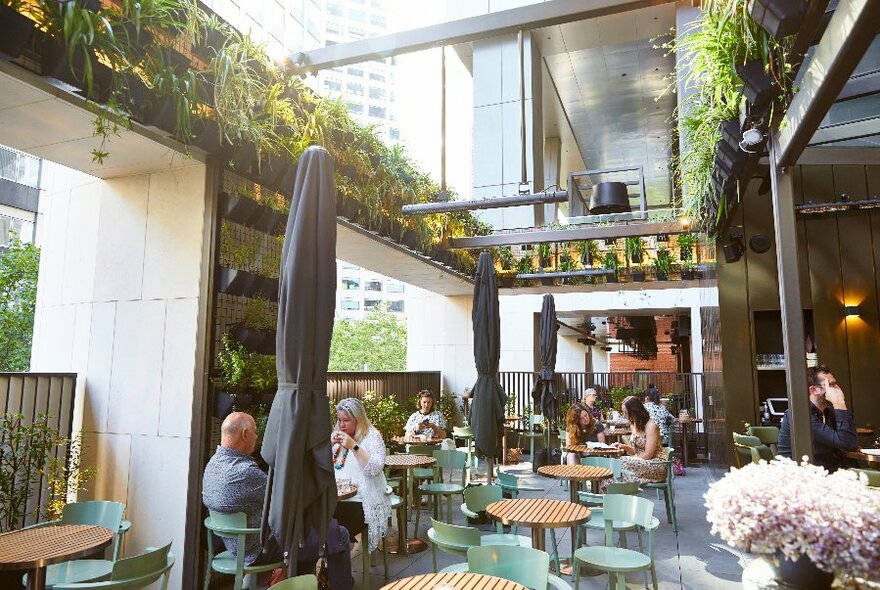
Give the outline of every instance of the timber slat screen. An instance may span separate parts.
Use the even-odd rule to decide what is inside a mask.
[[[435,396],[439,396],[441,384],[441,371],[425,371],[423,372],[332,372],[328,374],[327,390],[329,399],[336,401],[349,397],[361,398],[366,391],[374,391],[378,397],[386,397],[393,396],[398,403],[408,404],[419,391],[427,389],[433,392]]]
[[[49,414],[48,424],[57,431],[61,437],[70,438],[72,433],[73,410],[76,385],[76,374],[68,373],[16,373],[0,372],[0,410],[5,414],[23,414],[23,424],[30,425],[40,414]],[[48,483],[45,475],[30,495],[27,507],[29,513],[37,507],[43,512],[49,499],[47,487]],[[67,446],[55,448],[55,458],[66,462]],[[24,519],[22,526],[33,524],[38,520],[37,515],[31,515]]]
[[[652,383],[658,388],[662,396],[671,398],[667,406],[675,416],[681,408],[694,409],[697,416],[702,416],[702,409],[697,402],[698,392],[702,391],[703,377],[702,373],[627,372],[610,373],[558,372],[556,376],[557,382],[557,390],[560,394],[560,404],[581,400],[585,389],[591,387],[596,389],[603,407],[608,408],[611,404],[610,390],[619,387],[632,387],[642,393]],[[513,414],[523,415],[523,410],[530,401],[536,373],[523,371],[513,372],[499,372],[500,382],[504,390],[509,396],[513,396]]]

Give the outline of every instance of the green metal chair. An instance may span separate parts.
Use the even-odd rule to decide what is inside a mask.
[[[773,459],[774,455],[771,449],[762,443],[760,438],[756,436],[744,435],[737,433],[733,433],[734,444],[737,455],[738,467],[742,467],[743,463],[754,462],[758,462],[758,460],[763,459],[768,461]],[[750,449],[757,449],[757,454]]]
[[[619,480],[621,476],[622,465],[622,461],[616,458],[596,457],[581,458],[580,463],[583,465],[599,467],[612,471],[612,476],[613,480]],[[586,491],[579,491],[579,502],[588,506],[601,506],[604,494],[596,494]]]
[[[481,533],[476,527],[461,526],[444,523],[432,518],[431,522],[432,526],[427,533],[428,538],[431,543],[433,571],[438,573],[437,550],[454,555],[466,556],[469,549],[481,545]],[[455,571],[463,571],[467,570],[467,564],[463,563],[444,568],[444,572]]]
[[[511,498],[516,499],[520,492],[545,492],[544,488],[519,484],[519,478],[512,474],[500,471],[497,474],[497,481],[502,490],[510,495]]]
[[[248,528],[246,514],[240,512],[225,514],[209,510],[209,516],[205,519],[204,523],[209,532],[208,537],[208,562],[206,566],[204,590],[208,590],[211,578],[211,570],[224,574],[235,576],[233,590],[242,590],[243,579],[245,575],[269,572],[283,565],[282,561],[255,566],[244,566],[246,536],[260,533],[259,528]],[[214,556],[214,534],[224,537],[236,538],[237,546],[242,549],[235,556],[229,551],[224,551]],[[255,576],[251,576],[250,588],[255,588]]]
[[[104,578],[110,574],[118,557],[122,534],[121,530],[125,508],[123,503],[108,501],[83,501],[64,505],[61,519],[40,523],[36,526],[69,525],[94,525],[101,526],[115,532],[115,536],[112,553],[112,560],[94,559],[82,559],[51,565],[46,570],[46,588],[52,588],[60,585]]]
[[[409,489],[411,492],[411,500],[418,510],[421,506],[421,495],[419,489],[421,482],[433,482],[436,471],[431,467],[417,468],[407,470],[406,474],[409,478]],[[434,451],[438,448],[434,445],[425,445],[411,444],[406,447],[407,454],[432,457]]]
[[[604,500],[607,495],[612,495],[617,494],[634,496],[639,494],[640,489],[637,482],[612,482],[608,484],[606,494],[600,495],[600,503],[592,505],[590,519],[579,527],[579,536],[583,530],[583,536],[584,544],[587,544],[587,533],[589,529],[597,530],[595,529],[604,530],[606,525],[603,508]],[[626,521],[614,521],[612,524],[613,529],[618,532],[621,547],[627,548],[626,532],[637,530],[636,524]],[[580,537],[577,542],[580,546]]]
[[[387,493],[392,511],[396,514],[398,530],[400,537],[398,538],[402,538],[406,530],[406,525],[402,518],[402,510],[403,500],[398,496],[393,494]],[[388,569],[388,548],[383,546],[382,552],[383,556],[383,560],[384,576],[385,580],[389,580]],[[383,545],[385,537],[383,534]]]
[[[531,548],[515,546],[500,546],[488,546],[472,547],[467,551],[468,563],[468,572],[489,575],[509,580],[535,590],[544,590],[550,585],[560,590],[570,590],[570,586],[560,578],[549,573],[549,556],[546,552]]]
[[[272,586],[273,590],[317,590],[318,586],[317,577],[313,574],[306,574],[287,579],[277,583]]]
[[[534,462],[535,452],[535,438],[542,438],[545,436],[543,427],[544,425],[544,416],[540,414],[533,414],[530,419],[530,423],[525,431],[520,431],[519,436],[520,442],[523,436],[524,437],[528,438],[530,443],[530,460]],[[536,433],[535,426],[539,426],[541,427]]]
[[[456,494],[463,494],[466,483],[467,456],[465,452],[449,450],[434,450],[433,455],[436,460],[434,482],[420,485],[420,492],[432,496],[434,517],[440,519],[442,512],[442,505],[439,496],[445,496],[447,500],[446,522],[451,523],[452,519],[452,496]],[[461,483],[446,483],[444,477],[444,469],[450,469],[449,477],[451,481],[455,469],[461,469]],[[416,531],[418,531],[420,510],[416,515]]]
[[[853,471],[864,474],[868,479],[868,486],[873,487],[880,487],[880,471],[876,470],[865,469],[859,468],[854,468],[850,470]]]
[[[111,573],[103,579],[98,581],[59,584],[54,586],[54,590],[79,590],[96,589],[107,590],[135,589],[146,588],[162,577],[161,590],[166,590],[168,585],[170,571],[174,564],[174,555],[170,552],[171,542],[163,547],[156,549],[149,548],[144,554],[114,561]]]
[[[647,499],[633,496],[615,494],[606,496],[603,509],[605,517],[605,545],[578,548],[575,552],[575,590],[579,587],[581,564],[608,572],[611,590],[626,590],[625,574],[631,572],[649,570],[652,576],[653,588],[657,590],[657,578],[653,560],[654,548],[654,531],[659,525],[659,521],[653,517],[653,503]],[[643,551],[641,535],[639,539],[640,551],[631,550],[626,548],[615,547],[613,539],[614,525],[617,521],[634,523],[639,529],[648,532],[648,545],[647,552]]]
[[[452,438],[456,446],[457,450],[461,451],[463,450],[467,453],[469,469],[470,469],[476,465],[472,465],[476,458],[474,454],[474,437],[472,427],[468,426],[464,426],[460,427],[452,427]]]
[[[497,485],[482,485],[466,488],[463,494],[465,502],[461,506],[461,511],[466,517],[473,518],[479,517],[479,513],[485,511],[489,504],[503,499],[503,492],[501,487]],[[496,533],[482,536],[483,544],[517,545],[531,547],[531,541],[530,537],[513,534],[507,534],[503,532],[503,525],[496,521]]]
[[[673,531],[678,532],[676,517],[673,485],[675,476],[673,468],[674,458],[676,453],[674,449],[666,446],[665,451],[668,459],[663,462],[666,468],[666,479],[662,482],[654,482],[641,484],[642,489],[653,489],[657,490],[658,500],[660,497],[660,493],[663,492],[663,498],[667,513],[667,520],[672,525]]]
[[[774,457],[778,452],[779,428],[774,426],[750,426],[747,433],[751,436],[757,437],[761,442],[763,444],[769,447]]]

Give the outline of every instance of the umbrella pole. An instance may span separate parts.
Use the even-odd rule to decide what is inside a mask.
[[[487,484],[491,485],[492,483],[493,475],[494,457],[487,457]]]

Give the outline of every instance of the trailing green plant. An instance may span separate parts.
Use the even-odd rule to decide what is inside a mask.
[[[234,340],[227,334],[223,334],[221,338],[221,349],[218,353],[217,358],[221,373],[221,386],[234,395],[246,394],[249,390],[268,391],[277,389],[277,372],[274,355],[263,355],[252,352],[246,350],[243,345]]]
[[[545,242],[537,245],[539,261],[540,266],[546,270],[552,267],[552,263],[551,256],[552,247],[550,243]]]
[[[245,305],[243,315],[243,321],[244,325],[253,330],[272,330],[276,329],[277,321],[277,306],[261,295],[257,295],[249,298]]]

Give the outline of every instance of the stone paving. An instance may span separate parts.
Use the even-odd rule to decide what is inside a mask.
[[[675,479],[676,512],[679,530],[676,535],[666,520],[666,512],[662,500],[658,501],[654,491],[645,492],[644,496],[655,502],[655,516],[662,522],[656,534],[655,560],[660,589],[726,589],[741,588],[742,569],[748,564],[749,556],[726,545],[717,538],[710,536],[702,497],[712,479],[707,467],[688,467],[686,476]],[[431,572],[432,567],[430,544],[427,551],[408,556],[388,555],[389,579],[394,579]],[[568,493],[559,482],[532,473],[527,463],[511,468],[519,474],[525,474],[527,485],[544,487],[544,492],[523,493],[520,497],[538,497],[568,500]],[[371,571],[371,589],[377,590],[385,584],[381,552],[374,555]],[[362,560],[359,545],[353,550],[352,561],[356,587],[362,588]],[[607,588],[607,575],[593,577],[581,577],[581,589]],[[557,540],[560,556],[570,552],[570,532],[557,530]],[[427,542],[427,529],[430,525],[429,509],[423,509],[418,537]],[[628,588],[645,588],[644,577],[640,572],[627,576]],[[438,551],[438,564],[441,568],[464,559]],[[454,524],[466,524],[459,509],[460,497],[454,500]],[[591,530],[589,544],[602,543],[602,533]],[[519,534],[529,536],[529,530],[521,527]],[[567,576],[563,578],[574,586],[573,580]],[[490,531],[490,526],[484,525],[478,528]],[[549,532],[546,545],[550,546]],[[412,535],[413,520],[409,528]]]

